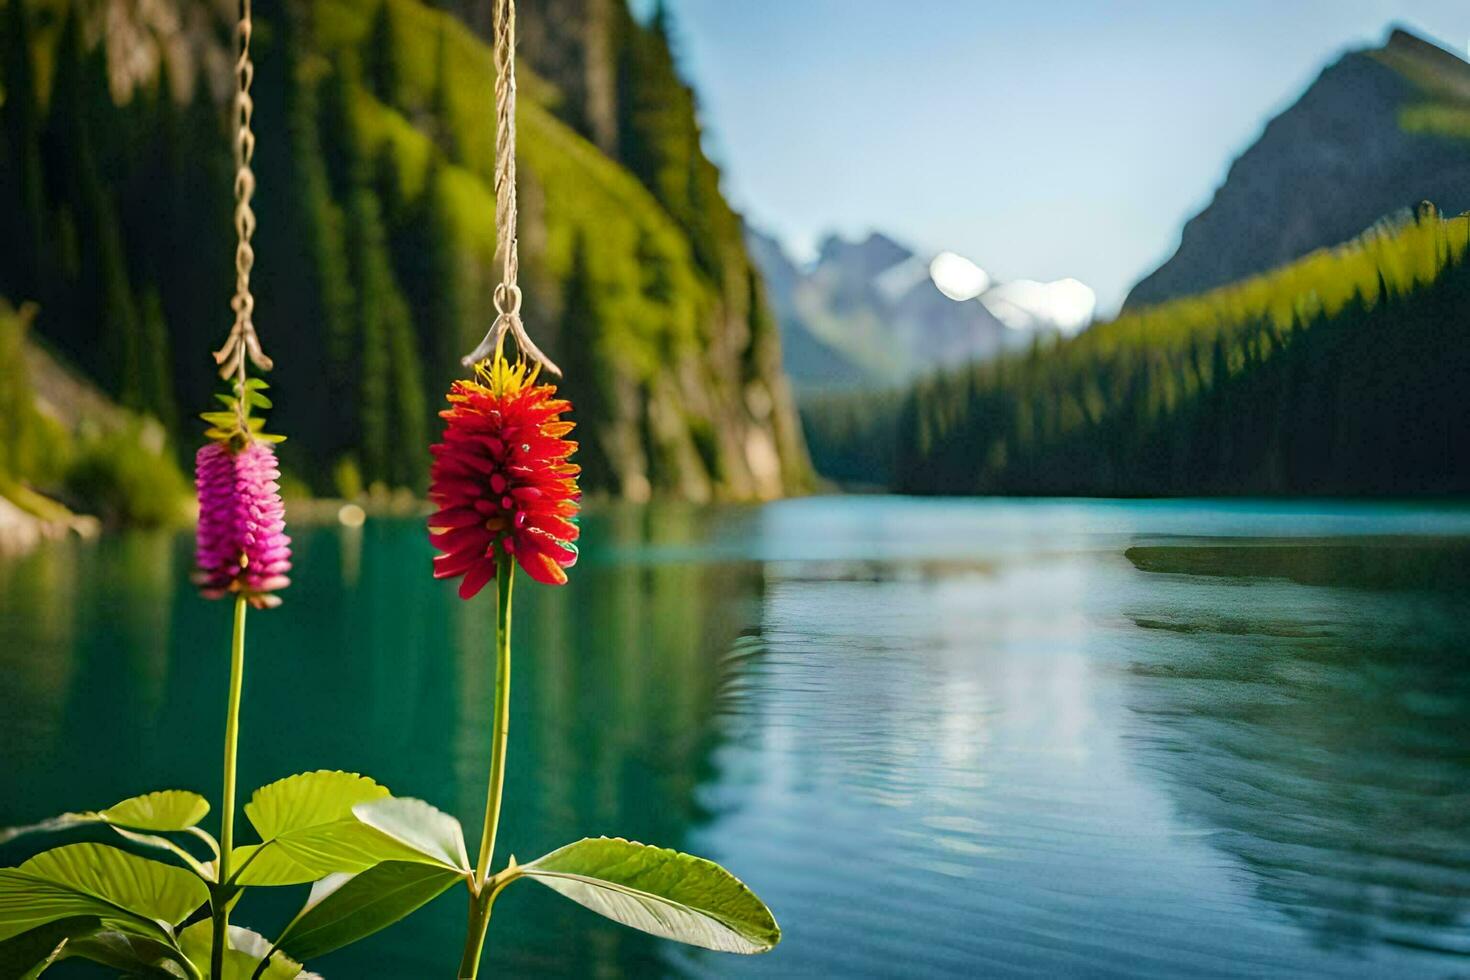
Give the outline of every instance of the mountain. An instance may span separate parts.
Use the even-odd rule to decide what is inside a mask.
[[[752,260],[761,271],[771,303],[781,329],[783,368],[798,388],[847,388],[863,384],[873,379],[868,370],[839,344],[830,342],[815,332],[798,309],[797,293],[805,277],[776,239],[748,227],[746,241]]]
[[[1204,291],[1275,268],[1322,247],[1345,241],[1386,215],[1431,199],[1452,215],[1470,206],[1470,63],[1403,30],[1394,30],[1383,47],[1352,52],[1326,68],[1293,105],[1269,122],[1258,140],[1234,162],[1209,205],[1186,223],[1175,255],[1134,287],[1124,304],[1130,309]]]
[[[1399,221],[1384,221],[1343,245],[1316,251],[1276,270],[1200,294],[1141,308],[1067,340],[924,378],[900,399],[804,403],[803,412],[820,473],[847,480],[863,465],[869,481],[884,476],[892,489],[917,493],[1134,496],[1244,494],[1463,494],[1470,490],[1470,399],[1470,345],[1462,312],[1470,302],[1470,215],[1446,219],[1427,205]]]
[[[939,366],[984,359],[1031,342],[1035,334],[1010,330],[977,299],[955,301],[940,291],[929,274],[929,261],[904,245],[878,232],[856,241],[833,235],[822,241],[816,262],[807,270],[797,266],[774,238],[749,230],[745,239],[753,260],[761,270],[781,327],[785,369],[799,391],[817,392],[863,385],[895,385]]]
[[[444,389],[494,316],[492,55],[484,40],[452,14],[417,0],[256,0],[256,319],[265,348],[275,358],[273,428],[292,437],[281,447],[284,466],[319,492],[347,492],[365,485],[422,487]],[[519,139],[521,277],[528,328],[568,373],[564,389],[575,401],[586,488],[631,497],[768,498],[805,487],[810,472],[781,362],[779,332],[715,168],[703,152],[693,93],[677,74],[662,17],[640,25],[619,0],[550,0],[523,6]],[[25,246],[0,253],[0,295],[40,305],[34,331],[130,410],[159,419],[178,447],[198,440],[193,418],[218,387],[208,354],[225,336],[233,277],[228,114],[214,66],[229,49],[228,18],[201,27],[194,0],[110,5],[108,44],[94,44],[86,0],[10,0],[1,7],[0,232]],[[489,3],[448,4],[478,24]]]

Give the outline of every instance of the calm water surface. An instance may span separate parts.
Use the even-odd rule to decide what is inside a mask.
[[[499,901],[488,946],[494,974],[588,976],[1470,976],[1470,510],[1453,507],[1318,504],[921,501],[821,497],[758,508],[602,509],[586,518],[583,560],[566,589],[518,589],[516,672],[503,843],[523,861],[583,835],[617,834],[709,855],[735,870],[773,906],[787,940],[765,958],[718,957],[616,928],[528,882]],[[179,785],[215,796],[230,609],[198,599],[187,585],[189,537],[136,535],[46,548],[0,566],[0,825],[103,805],[147,789]],[[299,566],[284,609],[251,617],[240,784],[244,788],[315,767],[356,769],[456,813],[477,838],[488,752],[493,599],[464,604],[428,577],[429,547],[419,522],[372,521],[364,529],[296,528]],[[457,889],[385,934],[310,964],[329,977],[452,977],[464,931],[464,893]],[[251,891],[235,920],[273,935],[305,890]],[[17,863],[42,842],[26,839],[0,850],[0,862]]]

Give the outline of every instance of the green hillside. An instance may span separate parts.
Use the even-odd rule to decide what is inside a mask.
[[[97,515],[110,522],[137,524],[165,523],[182,515],[181,504],[187,488],[183,475],[166,453],[164,433],[159,423],[120,409],[33,340],[30,334],[35,308],[28,307],[18,311],[0,299],[0,459],[0,551],[7,546],[7,537],[88,525],[78,521],[73,510]]]
[[[1470,345],[1463,314],[1470,297],[1470,270],[1465,261],[1470,216],[1445,220],[1427,207],[1401,223],[1383,225],[1340,247],[1319,250],[1281,269],[1194,297],[1146,308],[1051,346],[928,379],[916,386],[886,420],[870,419],[863,440],[833,449],[814,438],[819,468],[827,473],[853,453],[868,454],[891,426],[891,484],[910,492],[1120,495],[1247,493],[1445,493],[1470,491],[1470,454],[1462,438],[1470,422]]]
[[[275,361],[276,426],[293,437],[283,447],[284,464],[322,493],[361,485],[421,486],[443,389],[493,317],[494,251],[492,57],[489,48],[459,21],[416,0],[259,0],[256,5],[257,326]],[[523,68],[519,119],[522,279],[528,328],[568,372],[566,389],[576,399],[588,488],[632,495],[771,497],[805,484],[806,457],[779,365],[779,340],[742,244],[739,220],[720,198],[704,224],[689,219],[687,191],[603,152],[557,117],[564,98],[555,86]],[[207,355],[225,334],[231,285],[230,164],[225,111],[202,69],[181,103],[169,62],[124,100],[108,83],[107,53],[87,45],[75,2],[5,3],[4,171],[12,197],[0,218],[12,236],[36,242],[34,260],[14,255],[0,270],[0,292],[40,304],[36,330],[126,406],[161,419],[179,446],[195,440],[189,414],[207,405],[214,386]],[[629,115],[623,136],[657,164],[670,143],[704,162],[687,88],[674,75],[662,33],[626,19],[620,43],[667,59],[667,112]]]

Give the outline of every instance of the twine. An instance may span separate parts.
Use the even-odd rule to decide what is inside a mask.
[[[250,274],[255,259],[251,241],[257,220],[250,204],[255,190],[255,177],[251,166],[255,145],[255,137],[251,128],[253,102],[250,93],[254,70],[249,48],[252,33],[251,0],[241,0],[241,13],[237,28],[237,45],[239,53],[235,71],[236,87],[234,102],[235,133],[233,143],[235,167],[234,192],[235,199],[234,222],[237,238],[235,259],[236,275],[236,292],[230,303],[236,317],[225,344],[213,355],[223,378],[236,377],[243,426],[245,403],[246,358],[262,371],[269,371],[274,365],[261,348],[253,322],[254,301],[250,289]]]
[[[493,27],[494,37],[496,132],[496,158],[494,178],[496,201],[497,251],[502,260],[502,279],[495,289],[493,298],[497,316],[483,340],[461,363],[471,366],[497,352],[507,333],[512,335],[524,355],[538,362],[548,371],[558,376],[562,375],[561,369],[532,342],[520,316],[522,294],[518,284],[518,265],[516,160],[515,0],[495,0]]]

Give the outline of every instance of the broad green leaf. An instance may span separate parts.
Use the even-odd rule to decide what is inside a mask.
[[[209,810],[209,803],[200,794],[179,790],[165,790],[129,798],[103,810],[63,814],[34,824],[0,830],[0,845],[20,835],[37,832],[52,832],[99,822],[144,831],[170,831],[191,829]]]
[[[245,383],[245,387],[250,390],[267,390],[270,386],[266,381],[257,377],[251,377],[246,379]]]
[[[206,864],[200,862],[190,853],[172,841],[161,836],[136,832],[114,825],[110,825],[114,832],[128,840],[141,845],[169,851],[185,863],[197,875],[204,880],[213,881],[215,877],[213,862]]]
[[[310,882],[334,873],[357,873],[385,860],[442,862],[441,853],[455,854],[451,845],[459,825],[426,804],[385,810],[393,835],[371,826],[354,816],[354,808],[364,804],[389,802],[388,790],[366,776],[334,771],[321,771],[290,777],[257,790],[244,810],[262,837],[262,844],[237,847],[231,863],[238,871],[239,885],[283,885]],[[463,855],[462,834],[458,854]]]
[[[412,862],[391,861],[377,865],[355,876],[334,876],[315,885],[303,910],[281,935],[276,943],[298,959],[309,960],[341,948],[395,923],[444,892],[464,876],[450,869]]]
[[[80,915],[50,921],[13,937],[0,943],[0,976],[21,978],[37,976],[58,957],[64,944],[101,929],[101,920],[98,916]]]
[[[271,400],[266,396],[258,391],[250,391],[248,394],[248,401],[251,406],[270,409],[269,408],[273,407]]]
[[[126,976],[149,976],[164,975],[182,977],[187,975],[180,964],[184,956],[176,947],[144,937],[114,929],[105,929],[70,940],[60,951],[59,959],[79,958],[102,964],[121,971]]]
[[[272,946],[264,937],[248,929],[232,925],[229,929],[229,946],[224,957],[223,976],[211,980],[251,980],[261,960],[271,953]],[[179,932],[179,946],[203,975],[208,976],[213,945],[212,921],[202,919]],[[301,965],[282,953],[276,951],[267,967],[259,976],[265,980],[303,980],[317,976],[303,970]]]
[[[362,822],[412,849],[435,863],[467,873],[472,870],[468,859],[462,827],[457,819],[418,799],[392,796],[353,806],[353,814]]]
[[[368,777],[340,771],[319,770],[287,777],[257,789],[244,807],[246,815],[263,841],[294,831],[353,818],[352,809],[357,804],[389,796],[389,790]]]
[[[601,915],[654,935],[719,951],[747,954],[766,952],[780,941],[780,930],[768,909],[748,887],[714,862],[671,850],[605,837],[572,843],[519,868],[520,872]]]
[[[208,887],[189,871],[135,855],[107,845],[81,843],[67,845],[38,854],[22,864],[17,870],[33,877],[47,880],[102,900],[146,918],[175,925],[209,900]]]
[[[424,861],[423,857],[416,851],[353,818],[284,833],[258,845],[245,845],[235,849],[231,867],[239,869],[233,876],[239,885],[256,886],[300,884],[315,881],[329,874],[360,872],[384,860]]]
[[[61,883],[36,876],[15,868],[0,869],[0,943],[55,922],[80,917],[96,918],[102,924],[130,931],[166,942],[169,936],[158,923],[142,915],[131,912],[109,901]]]
[[[101,811],[99,817],[110,823],[135,830],[152,831],[183,831],[198,824],[210,809],[208,801],[197,793],[179,790],[164,790],[130,798]]]

